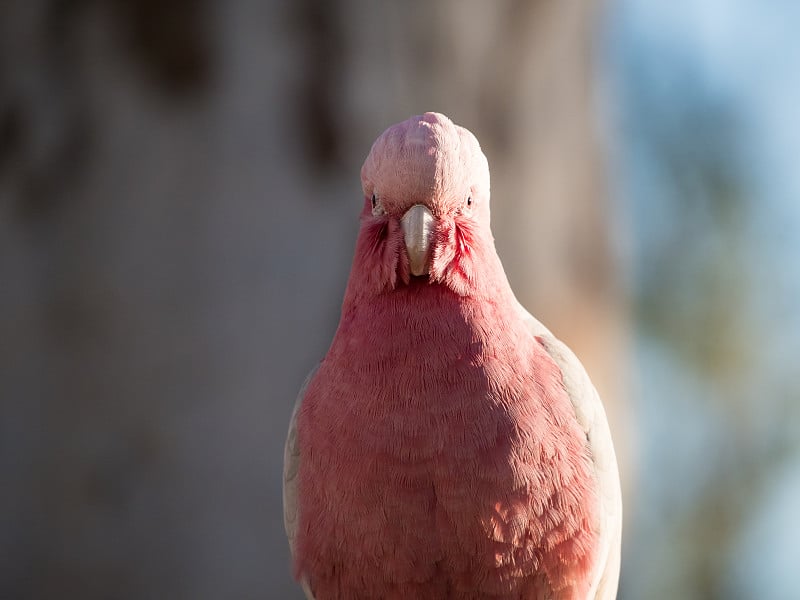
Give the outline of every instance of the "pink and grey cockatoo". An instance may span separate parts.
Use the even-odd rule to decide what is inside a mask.
[[[328,353],[300,390],[285,446],[284,515],[296,575],[309,599],[610,599],[616,596],[620,560],[621,502],[616,459],[603,406],[583,367],[573,353],[518,303],[503,272],[490,229],[488,163],[474,135],[439,113],[426,113],[390,127],[375,142],[361,170],[364,199],[360,228],[338,328]]]

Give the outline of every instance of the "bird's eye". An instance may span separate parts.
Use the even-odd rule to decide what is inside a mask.
[[[386,213],[379,198],[378,198],[376,193],[373,193],[371,197],[371,202],[372,212],[373,216],[379,217],[385,215]]]
[[[471,196],[469,197],[468,197],[466,202],[467,206],[472,206],[473,201],[472,200]]]

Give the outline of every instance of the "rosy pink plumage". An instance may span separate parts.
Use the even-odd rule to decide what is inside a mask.
[[[294,560],[294,571],[309,596],[317,600],[374,598],[555,599],[614,598],[618,576],[621,509],[616,463],[602,406],[578,360],[516,301],[495,251],[489,224],[489,171],[475,136],[438,113],[426,113],[390,127],[375,143],[362,169],[364,204],[354,258],[338,328],[329,351],[301,391],[290,428],[285,457],[285,518]]]

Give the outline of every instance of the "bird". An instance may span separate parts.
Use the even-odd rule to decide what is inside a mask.
[[[488,161],[474,135],[442,114],[428,111],[391,126],[375,140],[361,170],[363,197],[358,235],[338,326],[326,355],[305,380],[294,405],[284,451],[283,495],[285,527],[292,557],[293,573],[308,599],[610,599],[616,597],[620,564],[622,509],[619,474],[604,405],[575,354],[522,306],[513,293],[497,253],[490,226],[490,182]]]

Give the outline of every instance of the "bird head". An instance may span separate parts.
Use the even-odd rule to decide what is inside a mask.
[[[478,282],[478,264],[483,253],[495,253],[489,225],[489,173],[487,161],[475,136],[442,114],[428,112],[389,127],[374,143],[361,171],[364,201],[353,274],[376,293],[391,290],[402,285],[444,284],[460,295],[467,295]]]

